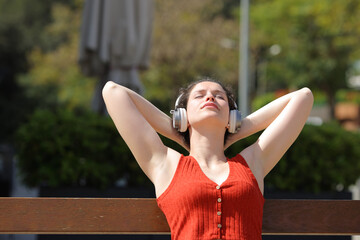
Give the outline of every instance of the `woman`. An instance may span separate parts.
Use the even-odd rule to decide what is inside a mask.
[[[171,118],[159,110],[149,102],[134,92],[109,81],[103,89],[103,94],[108,111],[121,135],[129,147],[141,168],[154,184],[158,204],[164,213],[171,229],[172,239],[261,239],[264,178],[276,164],[295,140],[303,127],[312,108],[313,98],[311,91],[306,88],[290,93],[275,100],[243,119],[239,131],[228,134],[230,113],[235,108],[233,97],[223,85],[207,77],[184,89],[178,100],[176,108],[186,108],[183,120],[182,133],[173,127]],[[235,142],[264,129],[256,142],[231,159],[226,158],[223,151]],[[184,156],[163,144],[157,133],[173,140],[189,150],[189,156]]]

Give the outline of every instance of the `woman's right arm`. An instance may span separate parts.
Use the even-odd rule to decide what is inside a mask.
[[[132,152],[135,158],[145,173],[152,181],[154,178],[155,171],[153,170],[163,163],[162,160],[168,158],[169,149],[163,144],[157,132],[166,137],[175,141],[183,146],[180,135],[172,126],[172,122],[169,116],[165,114],[144,98],[133,91],[113,82],[107,82],[103,89],[103,95],[107,109],[118,131]]]

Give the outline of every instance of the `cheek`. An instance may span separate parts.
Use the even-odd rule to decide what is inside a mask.
[[[229,112],[225,112],[223,118],[226,125],[228,124],[229,120]]]
[[[192,102],[192,103],[189,102],[186,109],[187,117],[189,123],[189,119],[190,120],[197,116],[199,114],[195,111],[197,111],[197,107],[196,103]]]
[[[196,116],[196,114],[194,114],[194,112],[192,108],[188,106],[187,110],[186,111],[187,116],[187,120],[189,123],[192,122],[192,121],[195,115]]]

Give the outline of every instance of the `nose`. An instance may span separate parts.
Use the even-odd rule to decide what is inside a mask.
[[[206,101],[210,101],[214,102],[215,100],[214,96],[212,95],[210,95],[206,97]]]

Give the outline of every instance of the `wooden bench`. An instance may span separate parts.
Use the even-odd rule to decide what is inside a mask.
[[[169,234],[169,228],[163,214],[157,206],[155,199],[121,198],[0,198],[0,234],[7,234]],[[280,235],[360,235],[360,201],[356,200],[273,200],[269,199],[265,201],[263,223],[263,234]]]

